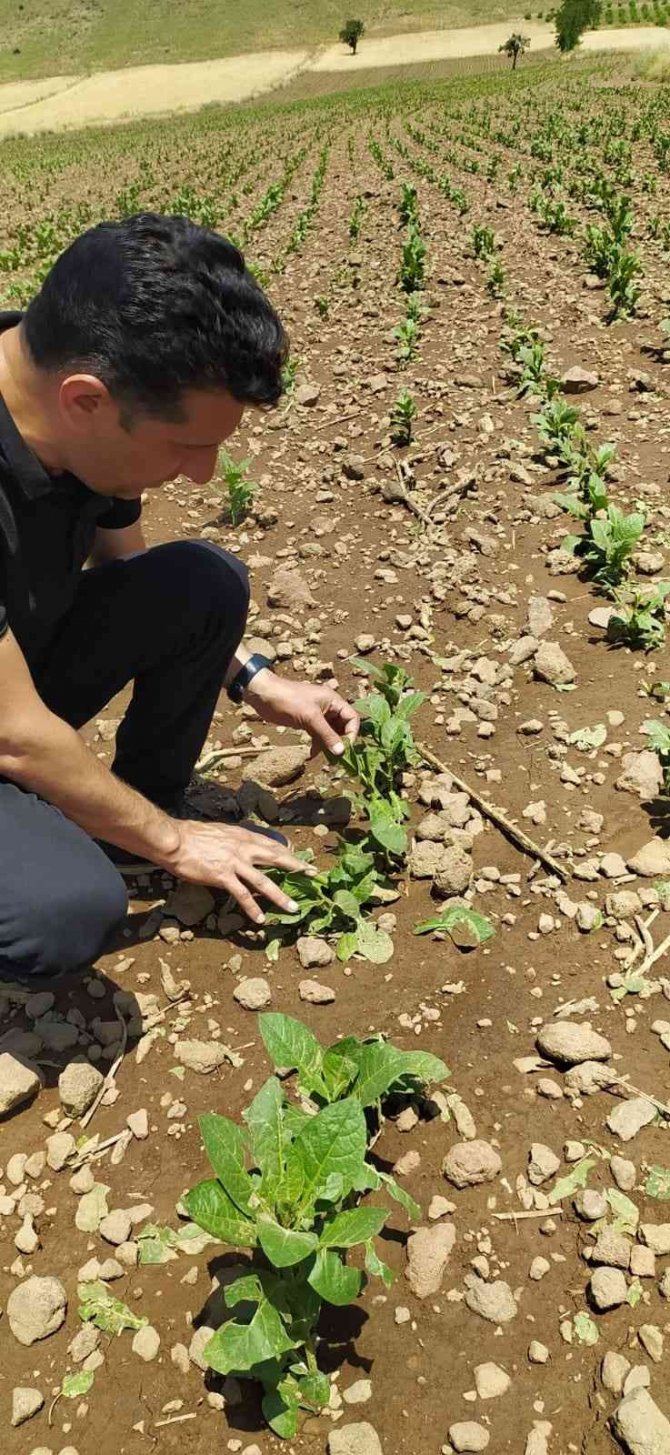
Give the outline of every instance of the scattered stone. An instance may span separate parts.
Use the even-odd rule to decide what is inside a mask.
[[[532,1340],[529,1346],[528,1354],[529,1362],[542,1365],[546,1364],[549,1360],[550,1355],[547,1346],[536,1340]]]
[[[551,1266],[550,1262],[544,1257],[537,1256],[532,1260],[529,1271],[529,1278],[533,1281],[540,1281],[550,1272]]]
[[[598,388],[600,380],[598,374],[594,371],[585,370],[580,365],[575,365],[566,371],[561,378],[561,388],[565,394],[581,394]]]
[[[410,1236],[407,1246],[407,1264],[405,1275],[416,1298],[423,1299],[440,1292],[443,1276],[456,1240],[456,1230],[453,1224],[441,1222],[429,1227],[422,1227]]]
[[[305,969],[329,966],[335,958],[335,952],[326,940],[313,936],[303,936],[298,939],[296,947],[301,966]]]
[[[80,1118],[88,1111],[103,1085],[104,1078],[99,1070],[86,1059],[77,1059],[68,1063],[60,1075],[58,1081],[58,1088],[61,1104],[67,1115],[73,1118]]]
[[[174,1048],[174,1053],[177,1060],[189,1069],[202,1074],[208,1074],[230,1060],[230,1054],[227,1047],[217,1041],[185,1040],[179,1040]]]
[[[542,1054],[559,1065],[570,1067],[589,1061],[605,1061],[611,1054],[611,1045],[604,1037],[592,1029],[590,1023],[579,1023],[565,1020],[557,1022],[545,1024],[538,1033],[537,1044]]]
[[[51,1170],[60,1172],[76,1149],[76,1141],[70,1132],[56,1132],[47,1138],[47,1164]]]
[[[663,1357],[664,1347],[664,1339],[662,1331],[656,1326],[651,1324],[642,1324],[638,1331],[638,1336],[645,1350],[654,1363],[660,1363]]]
[[[452,1213],[456,1210],[456,1205],[440,1195],[434,1195],[431,1200],[428,1210],[428,1216],[430,1220],[435,1220]]]
[[[641,801],[649,801],[657,796],[663,784],[663,770],[658,756],[649,749],[636,753],[625,753],[622,758],[622,772],[615,785],[617,789],[638,795]]]
[[[141,1109],[136,1112],[129,1114],[126,1120],[126,1125],[136,1139],[143,1140],[147,1138],[149,1134],[148,1114],[146,1109]]]
[[[603,1384],[607,1390],[618,1397],[622,1394],[624,1382],[631,1366],[627,1358],[617,1351],[608,1351],[604,1356],[601,1367],[601,1377]]]
[[[13,1289],[7,1301],[6,1310],[10,1328],[16,1339],[23,1345],[30,1345],[51,1335],[60,1328],[66,1317],[67,1301],[65,1290],[60,1280],[51,1276],[32,1276]]]
[[[269,605],[289,612],[306,608],[316,607],[317,602],[305,580],[295,568],[287,566],[280,566],[275,572],[269,584],[267,591],[267,600]]]
[[[535,656],[533,666],[534,675],[541,680],[555,686],[568,684],[574,682],[576,674],[574,667],[558,643],[542,641]]]
[[[3,1051],[0,1055],[0,1117],[4,1117],[18,1106],[30,1100],[40,1089],[41,1082],[37,1069],[29,1063],[10,1051]]]
[[[656,1256],[652,1250],[642,1245],[634,1244],[631,1249],[630,1260],[630,1271],[633,1276],[640,1278],[656,1278]]]
[[[320,385],[315,382],[306,382],[296,387],[294,391],[294,398],[296,403],[304,407],[312,407],[318,402],[321,391]]]
[[[630,1455],[670,1455],[670,1422],[655,1403],[647,1390],[640,1388],[625,1396],[613,1414],[612,1423],[614,1432]]]
[[[511,1385],[511,1379],[504,1369],[493,1362],[487,1362],[475,1367],[474,1372],[475,1385],[479,1398],[486,1400],[500,1397],[508,1391]]]
[[[531,636],[541,638],[550,630],[554,622],[554,614],[551,602],[546,597],[531,595],[528,602],[528,625]]]
[[[29,1387],[15,1387],[12,1391],[12,1405],[11,1424],[13,1428],[19,1426],[35,1415],[44,1406],[44,1397],[39,1390]]]
[[[202,1325],[194,1331],[188,1349],[189,1358],[201,1371],[206,1372],[209,1366],[204,1356],[204,1349],[216,1330],[206,1325]]]
[[[360,1379],[342,1391],[342,1397],[344,1402],[349,1405],[358,1405],[368,1402],[372,1397],[372,1387],[370,1379]]]
[[[298,988],[300,999],[308,1003],[320,1005],[334,1002],[336,998],[335,990],[314,980],[306,979],[299,982]]]
[[[606,1226],[600,1231],[596,1242],[591,1252],[591,1259],[593,1263],[621,1269],[627,1272],[630,1262],[631,1243],[625,1235],[612,1226]]]
[[[528,1171],[528,1178],[532,1185],[539,1186],[555,1176],[560,1167],[560,1158],[547,1145],[535,1143],[531,1147]]]
[[[591,1277],[589,1287],[591,1296],[596,1309],[601,1312],[617,1307],[625,1302],[627,1294],[627,1286],[625,1276],[619,1268],[601,1267],[596,1270]]]
[[[286,786],[296,780],[303,771],[310,755],[310,748],[306,745],[276,747],[263,752],[245,764],[241,775],[243,781],[255,781],[267,788]]]
[[[474,1273],[466,1275],[465,1280],[467,1287],[465,1302],[469,1309],[488,1321],[497,1324],[509,1323],[516,1316],[518,1309],[511,1289],[507,1283],[501,1280],[496,1280],[489,1283],[485,1282]]]
[[[242,980],[238,983],[233,993],[234,999],[244,1008],[251,1011],[259,1011],[271,1002],[271,989],[267,980],[262,977],[250,977]]]
[[[152,1362],[156,1357],[160,1347],[160,1337],[157,1330],[150,1325],[146,1325],[136,1332],[132,1341],[132,1351],[145,1362]]]
[[[670,1223],[661,1224],[651,1223],[646,1223],[640,1225],[639,1236],[642,1242],[658,1256],[666,1256],[670,1254]]]
[[[473,872],[473,865],[471,856],[458,844],[442,848],[441,859],[433,877],[435,889],[445,896],[461,894],[469,887]]]
[[[462,1421],[449,1426],[448,1436],[451,1444],[457,1452],[480,1452],[486,1450],[490,1441],[490,1433],[484,1426],[473,1421]]]
[[[330,1432],[327,1445],[328,1455],[383,1455],[382,1447],[378,1434],[372,1425],[366,1422],[359,1423],[337,1428]]]
[[[633,1098],[619,1103],[607,1116],[607,1127],[624,1142],[632,1140],[643,1127],[651,1123],[656,1117],[655,1107],[648,1101],[641,1098]]]
[[[587,1188],[580,1191],[576,1196],[574,1200],[575,1209],[579,1217],[586,1222],[595,1222],[606,1216],[608,1206],[604,1194],[597,1190]]]
[[[99,1232],[104,1239],[113,1245],[117,1246],[129,1240],[132,1228],[132,1222],[128,1212],[122,1209],[115,1209],[102,1218],[99,1225]]]
[[[583,1096],[588,1096],[615,1084],[617,1079],[617,1073],[609,1068],[595,1061],[586,1061],[571,1068],[566,1074],[564,1086],[568,1095]]]
[[[452,1147],[442,1163],[443,1176],[459,1189],[492,1181],[501,1172],[502,1162],[498,1153],[489,1143],[479,1140],[472,1140],[459,1143]]]
[[[665,876],[670,874],[670,842],[655,837],[636,852],[627,862],[628,869],[633,873],[640,876],[653,878]]]

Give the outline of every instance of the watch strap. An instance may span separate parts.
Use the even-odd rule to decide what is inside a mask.
[[[228,686],[227,693],[230,700],[237,704],[241,703],[245,691],[259,671],[271,667],[270,659],[259,653],[255,653],[246,662]]]

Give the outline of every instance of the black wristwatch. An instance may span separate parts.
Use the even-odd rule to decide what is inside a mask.
[[[238,704],[242,702],[244,692],[258,672],[272,666],[268,658],[258,653],[251,656],[228,686],[227,695],[233,703]]]

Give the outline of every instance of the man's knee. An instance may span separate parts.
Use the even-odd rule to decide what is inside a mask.
[[[221,547],[209,541],[194,540],[175,542],[160,548],[168,562],[173,593],[178,592],[178,583],[182,584],[186,603],[208,615],[214,614],[231,626],[239,623],[243,629],[249,607],[250,591],[248,571],[243,562]]]
[[[97,958],[111,933],[120,927],[127,914],[127,892],[121,877],[99,848],[93,844],[85,865],[80,864],[78,873],[51,879],[50,883],[31,885],[30,898],[21,904],[15,902],[10,919],[3,924],[0,939],[0,975],[48,975],[84,967]]]

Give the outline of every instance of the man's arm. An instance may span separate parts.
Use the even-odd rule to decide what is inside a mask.
[[[118,529],[97,528],[90,561],[93,566],[99,565],[146,550],[146,544],[142,529],[141,518],[129,525]]]

